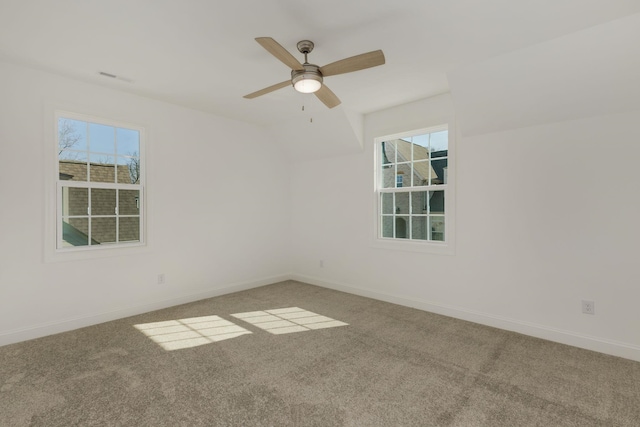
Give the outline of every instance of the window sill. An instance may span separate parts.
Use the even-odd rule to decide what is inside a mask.
[[[378,249],[425,253],[441,255],[454,255],[455,251],[451,243],[428,242],[394,239],[387,239],[375,238],[372,243],[371,246]]]
[[[59,262],[97,259],[120,256],[127,256],[149,251],[149,249],[146,243],[137,243],[124,244],[108,246],[78,247],[73,247],[57,249],[49,252],[45,255],[45,262]]]

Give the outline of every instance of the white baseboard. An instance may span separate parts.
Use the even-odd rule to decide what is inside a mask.
[[[290,273],[256,280],[232,284],[222,287],[194,293],[180,295],[166,299],[158,300],[108,311],[43,323],[0,333],[0,346],[6,345],[68,331],[101,323],[178,305],[263,286],[291,279]]]
[[[0,346],[6,345],[76,329],[169,307],[289,280],[293,280],[396,304],[486,325],[560,343],[633,360],[640,361],[640,346],[582,334],[518,320],[431,302],[414,298],[409,298],[324,280],[316,277],[294,274],[282,274],[261,279],[233,284],[200,292],[187,294],[114,310],[43,323],[0,333]]]
[[[497,328],[511,331],[547,340],[637,361],[640,361],[640,346],[622,342],[581,334],[574,332],[489,314],[431,302],[419,299],[403,297],[343,284],[328,281],[314,277],[296,274],[292,274],[291,279],[310,284],[400,305],[435,313]]]

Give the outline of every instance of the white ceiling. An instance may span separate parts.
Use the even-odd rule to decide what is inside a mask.
[[[640,12],[640,0],[354,0],[242,0],[232,1],[196,0],[0,0],[0,58],[56,72],[68,76],[231,118],[262,125],[270,125],[289,120],[303,106],[319,112],[325,107],[311,95],[302,95],[288,87],[253,100],[242,99],[243,95],[287,79],[290,70],[253,41],[255,37],[270,36],[302,60],[295,46],[300,39],[311,39],[317,46],[308,59],[321,66],[346,57],[382,48],[386,57],[386,65],[350,74],[328,77],[325,82],[341,98],[345,111],[363,114],[449,91],[447,72],[489,58],[517,50],[632,14]],[[98,75],[100,70],[132,81],[114,80]]]

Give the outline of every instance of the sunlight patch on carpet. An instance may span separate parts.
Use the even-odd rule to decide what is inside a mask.
[[[275,309],[232,314],[230,315],[273,334],[283,334],[343,326],[347,326],[349,324],[324,316],[296,307]]]
[[[218,316],[213,315],[207,316],[165,321],[134,325],[139,330],[164,349],[169,351],[199,346],[238,337],[252,332]]]

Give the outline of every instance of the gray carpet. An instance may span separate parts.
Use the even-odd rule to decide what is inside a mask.
[[[596,353],[370,299],[290,281],[145,314],[0,348],[0,426],[436,426],[640,426],[640,363]],[[302,327],[298,332],[284,333],[239,319],[231,314],[286,308],[296,307],[349,324],[316,329]],[[224,333],[203,344],[201,339],[178,341],[180,349],[166,350],[163,345],[180,327],[167,326],[166,334],[143,333],[145,323],[157,332],[167,325],[154,323],[205,317],[218,316]],[[286,319],[272,325],[287,325]]]

